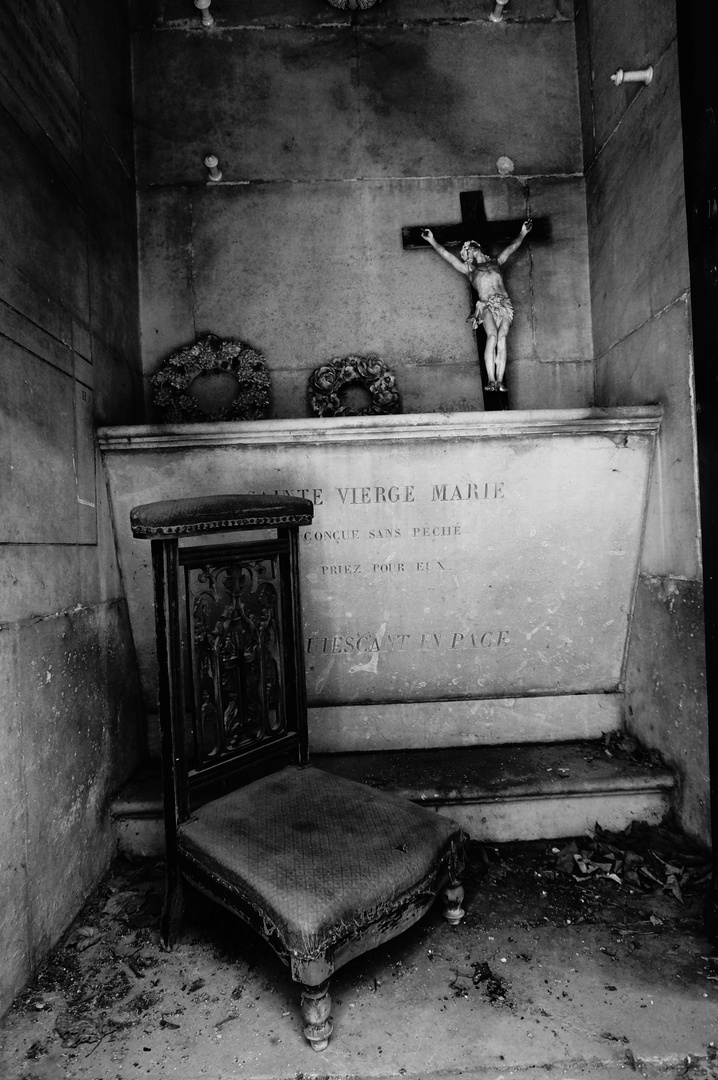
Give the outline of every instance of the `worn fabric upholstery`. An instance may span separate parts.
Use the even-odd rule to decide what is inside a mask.
[[[145,539],[188,536],[237,529],[245,530],[274,527],[297,527],[311,523],[313,516],[313,505],[310,500],[291,496],[228,494],[169,500],[140,505],[131,509],[130,522],[133,536]]]
[[[316,956],[349,928],[361,929],[427,879],[438,865],[437,851],[445,849],[452,836],[461,837],[461,830],[453,821],[403,799],[310,767],[292,766],[250,784],[201,808],[179,829],[179,847],[213,873],[230,882],[250,904],[270,922],[290,954],[306,960]]]

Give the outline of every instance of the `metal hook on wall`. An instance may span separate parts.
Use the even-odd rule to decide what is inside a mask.
[[[214,25],[215,20],[209,10],[212,0],[194,0],[195,7],[200,10],[202,18],[202,24],[206,27],[210,27]]]
[[[508,3],[508,0],[495,0],[495,5],[489,17],[491,21],[497,23],[503,21],[503,14],[505,5]]]
[[[619,69],[610,77],[612,82],[618,86],[626,82],[643,82],[646,86],[651,83],[653,75],[653,66],[640,70],[626,71]]]
[[[218,158],[214,155],[207,155],[204,159],[204,163],[208,170],[209,179],[216,182],[222,179],[222,172],[218,166]]]

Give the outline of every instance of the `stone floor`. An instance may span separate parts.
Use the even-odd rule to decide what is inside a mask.
[[[160,951],[156,930],[162,890],[162,866],[155,862],[117,862],[45,966],[0,1025],[0,1076],[5,1080],[120,1080],[136,1076],[258,1080],[403,1077],[430,1078],[607,1078],[632,1073],[718,1080],[718,953],[704,937],[701,916],[707,870],[699,854],[657,829],[639,835],[471,848],[467,916],[459,928],[449,927],[436,912],[394,942],[350,963],[333,978],[334,1037],[326,1051],[317,1055],[303,1040],[296,994],[286,973],[270,951],[229,916],[198,896],[190,902],[182,942],[172,954]]]

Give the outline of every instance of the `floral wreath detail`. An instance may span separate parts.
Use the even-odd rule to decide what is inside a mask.
[[[262,355],[240,341],[221,338],[213,334],[206,334],[197,338],[194,344],[183,348],[171,354],[151,379],[154,389],[154,403],[161,413],[165,423],[257,420],[262,418],[269,409],[271,380]],[[237,395],[229,405],[212,413],[203,410],[195,398],[188,391],[197,376],[208,373],[222,372],[234,375],[238,384]]]
[[[399,413],[401,409],[400,397],[396,387],[395,376],[389,372],[381,359],[374,355],[365,357],[353,356],[334,359],[330,362],[317,368],[310,377],[308,388],[312,409],[318,416],[350,416]],[[365,387],[371,396],[371,405],[364,409],[353,409],[343,404],[339,396],[342,389],[348,385],[357,383]]]

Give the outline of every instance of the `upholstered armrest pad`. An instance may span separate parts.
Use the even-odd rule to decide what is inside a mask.
[[[460,844],[464,838],[458,826],[449,819],[406,800],[310,767],[288,767],[201,808],[180,830],[179,847],[208,871],[231,883],[248,904],[268,920],[290,954],[302,960],[315,958],[340,936],[364,928],[441,869],[442,860],[448,869],[452,839]]]
[[[241,494],[230,494],[161,501],[137,506],[131,510],[130,517],[132,532],[135,537],[150,539],[171,536],[190,535],[222,530],[301,526],[312,523],[313,505],[310,500],[292,496]]]

